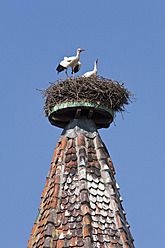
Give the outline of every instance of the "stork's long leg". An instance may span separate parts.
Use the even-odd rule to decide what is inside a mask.
[[[67,78],[69,78],[67,72],[67,68],[65,72],[67,76]]]
[[[73,72],[73,79],[74,77],[74,70]]]

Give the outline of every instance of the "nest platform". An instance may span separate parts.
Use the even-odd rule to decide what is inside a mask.
[[[92,119],[95,123],[97,128],[107,128],[112,123],[114,116],[117,112],[121,112],[125,111],[125,105],[129,104],[130,100],[133,95],[128,91],[124,84],[116,81],[98,76],[88,78],[82,77],[68,78],[64,80],[60,80],[50,83],[50,87],[41,92],[45,100],[45,104],[43,108],[45,110],[45,114],[48,118],[51,124],[59,127],[64,128],[72,119],[77,118],[83,118]]]
[[[48,117],[51,124],[56,126],[59,127],[63,128],[72,120],[77,118],[78,119],[92,119],[96,125],[97,129],[102,128],[108,128],[112,122],[113,121],[114,113],[112,110],[102,105],[99,105],[95,103],[91,102],[79,101],[81,102],[72,101],[74,102],[68,102],[64,103],[54,106],[50,112]]]

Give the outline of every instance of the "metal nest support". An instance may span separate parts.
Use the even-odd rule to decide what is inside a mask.
[[[95,103],[83,101],[79,102],[73,101],[75,102],[68,102],[57,105],[53,107],[48,117],[51,124],[59,127],[64,128],[71,120],[76,119],[92,119],[96,125],[97,129],[102,128],[108,128],[110,124],[113,120],[114,115],[112,110],[102,105],[99,105]]]

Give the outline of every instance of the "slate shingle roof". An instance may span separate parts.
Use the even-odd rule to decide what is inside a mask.
[[[114,177],[115,171],[110,157],[107,150],[98,133],[92,121],[80,121],[74,120],[71,126],[67,127],[64,131],[59,141],[57,142],[50,169],[47,176],[44,190],[41,196],[41,203],[39,207],[39,213],[34,225],[27,247],[32,248],[59,248],[66,247],[103,248],[134,247],[133,243],[133,239],[129,230],[129,225],[126,219],[124,210],[121,203],[122,199],[119,192],[119,188]]]

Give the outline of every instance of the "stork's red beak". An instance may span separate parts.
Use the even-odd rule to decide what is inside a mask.
[[[96,65],[98,62],[98,58],[96,61]]]
[[[85,49],[81,49],[79,50],[80,52],[85,51]]]

